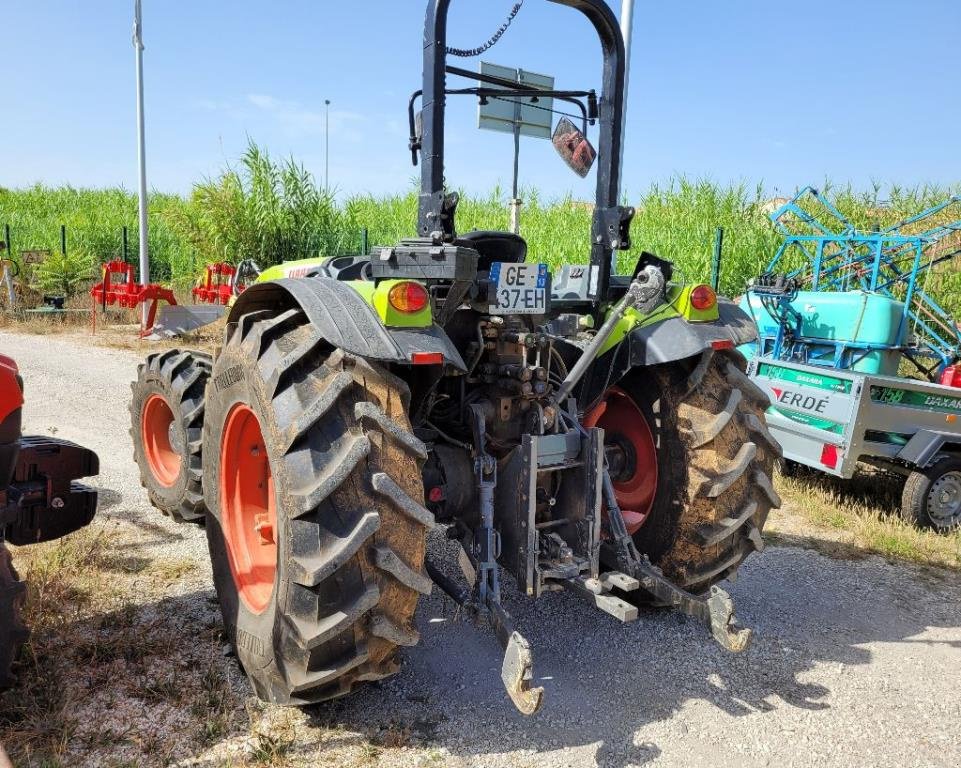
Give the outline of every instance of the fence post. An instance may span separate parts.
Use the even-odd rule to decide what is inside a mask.
[[[368,255],[369,250],[368,245],[368,239],[369,235],[368,228],[364,227],[361,234],[361,251],[360,255],[364,256]]]
[[[719,288],[722,253],[724,230],[722,227],[716,227],[715,234],[711,273],[711,287],[717,292]]]
[[[11,270],[11,265],[15,265],[14,256],[11,244],[10,227],[8,223],[4,225],[4,241],[7,262],[3,266],[3,278],[7,290],[8,304],[8,311],[12,313],[15,309],[16,297]]]
[[[125,264],[128,262],[128,227],[123,225],[122,232],[122,259]]]
[[[66,226],[62,223],[60,229],[61,253],[64,258],[67,254]]]

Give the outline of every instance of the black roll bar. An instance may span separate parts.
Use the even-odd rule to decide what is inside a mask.
[[[592,298],[596,303],[607,298],[614,250],[630,248],[629,228],[633,210],[619,207],[621,146],[624,103],[625,51],[618,21],[606,0],[546,0],[581,11],[594,26],[601,44],[603,56],[602,94],[599,103],[599,132],[596,203],[592,227],[591,263],[592,271]],[[421,190],[419,202],[418,233],[421,237],[439,236],[449,240],[455,237],[454,212],[456,205],[445,203],[444,182],[444,136],[448,13],[451,0],[429,0],[425,19],[423,73],[423,135],[421,145]]]

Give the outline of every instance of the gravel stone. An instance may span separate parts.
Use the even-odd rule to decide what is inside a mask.
[[[875,556],[850,561],[827,558],[811,550],[772,546],[749,560],[730,589],[741,623],[755,630],[753,647],[736,656],[720,649],[696,621],[675,613],[642,609],[639,621],[624,626],[568,593],[553,593],[534,603],[517,594],[505,578],[506,606],[534,650],[536,683],[546,688],[544,710],[534,718],[524,718],[512,708],[499,679],[500,651],[489,628],[475,628],[437,588],[418,608],[421,644],[404,652],[401,674],[344,699],[301,711],[256,704],[233,659],[219,660],[229,670],[235,705],[257,719],[257,728],[292,734],[284,765],[472,766],[625,767],[630,766],[956,766],[961,765],[961,578],[958,573],[890,564]],[[144,530],[143,558],[194,560],[198,567],[168,588],[182,613],[177,620],[199,644],[191,658],[220,658],[220,642],[209,627],[220,621],[212,593],[204,530],[173,524],[150,508],[139,480],[128,435],[127,402],[140,353],[92,346],[89,336],[29,336],[0,332],[0,349],[18,361],[26,385],[25,430],[64,437],[95,449],[101,457],[101,521],[119,520]],[[234,731],[175,765],[219,765],[252,749],[258,737],[253,731]],[[175,740],[187,714],[151,707],[133,727],[146,736],[160,730]],[[459,576],[452,544],[434,530],[429,547],[448,573]],[[117,679],[117,710],[143,706],[129,695],[130,680]],[[131,727],[128,718],[103,712],[102,728]],[[166,604],[148,601],[142,608],[145,623]]]

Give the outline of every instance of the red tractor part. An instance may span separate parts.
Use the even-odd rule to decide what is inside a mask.
[[[0,425],[5,424],[12,413],[17,413],[17,435],[19,435],[19,410],[23,404],[22,385],[17,364],[12,358],[0,354]]]
[[[172,410],[163,396],[159,394],[149,396],[143,408],[141,422],[145,456],[150,469],[159,484],[166,488],[172,487],[176,482],[181,472],[181,456],[172,446],[170,438],[170,430],[175,418]]]
[[[222,528],[227,547],[229,562],[240,597],[252,613],[261,615],[269,603],[276,578],[278,549],[276,541],[277,515],[273,479],[265,444],[257,417],[249,407],[238,402],[227,415],[221,442],[221,461],[220,494],[222,509]]]
[[[16,362],[0,354],[0,691],[16,682],[12,667],[30,633],[22,620],[25,587],[13,567],[7,543],[22,546],[60,538],[90,523],[97,508],[97,490],[75,481],[99,472],[98,457],[94,452],[66,441],[44,436],[21,436],[21,417],[23,401],[22,382]],[[0,749],[0,768],[4,765],[3,754]]]
[[[654,501],[658,478],[657,450],[652,432],[645,416],[629,394],[620,388],[615,386],[608,389],[601,400],[584,418],[584,427],[602,427],[605,431],[604,439],[616,498],[629,533],[633,535],[646,521]]]
[[[93,299],[92,314],[93,327],[96,328],[96,309],[98,305],[104,310],[108,306],[116,306],[127,309],[135,309],[143,302],[150,302],[146,322],[141,324],[141,337],[148,335],[152,332],[156,317],[158,302],[164,301],[173,306],[177,305],[176,298],[170,289],[154,283],[140,284],[134,280],[132,265],[120,260],[113,260],[102,267],[102,279],[91,288],[91,295]]]
[[[94,452],[63,440],[44,436],[21,436],[22,381],[16,363],[8,357],[0,355],[0,541],[23,545],[59,538],[88,524],[96,511],[97,491],[73,481],[99,473],[98,458]]]
[[[244,291],[245,285],[235,282],[237,268],[223,261],[206,265],[203,282],[192,289],[194,303],[218,304],[226,306],[234,294]]]

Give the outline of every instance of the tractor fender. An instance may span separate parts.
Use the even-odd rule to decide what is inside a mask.
[[[926,468],[939,459],[944,452],[956,452],[961,450],[961,434],[925,429],[921,429],[914,433],[895,457],[914,467]]]
[[[411,357],[414,352],[441,353],[446,363],[462,371],[467,371],[463,359],[444,331],[436,324],[423,328],[389,328],[384,325],[377,313],[357,292],[344,282],[322,277],[297,279],[285,278],[257,284],[248,288],[239,296],[230,310],[227,323],[236,323],[243,314],[266,309],[280,311],[299,307],[332,346],[366,359],[411,365]]]
[[[646,366],[677,361],[697,355],[709,348],[716,342],[731,342],[736,347],[757,339],[757,329],[750,316],[729,300],[718,298],[719,319],[712,322],[690,322],[680,316],[668,318],[652,325],[637,327],[629,333],[627,340],[630,352],[629,359],[631,367]]]
[[[680,316],[673,316],[649,325],[634,328],[617,346],[601,355],[589,369],[580,387],[577,402],[587,409],[596,402],[606,388],[616,383],[634,369],[694,358],[711,349],[714,342],[724,342],[724,346],[737,346],[755,339],[757,335],[756,327],[749,316],[735,304],[727,300],[718,299],[719,320],[706,322],[691,322]],[[566,361],[572,365],[579,351],[572,346],[562,345],[560,350]]]

